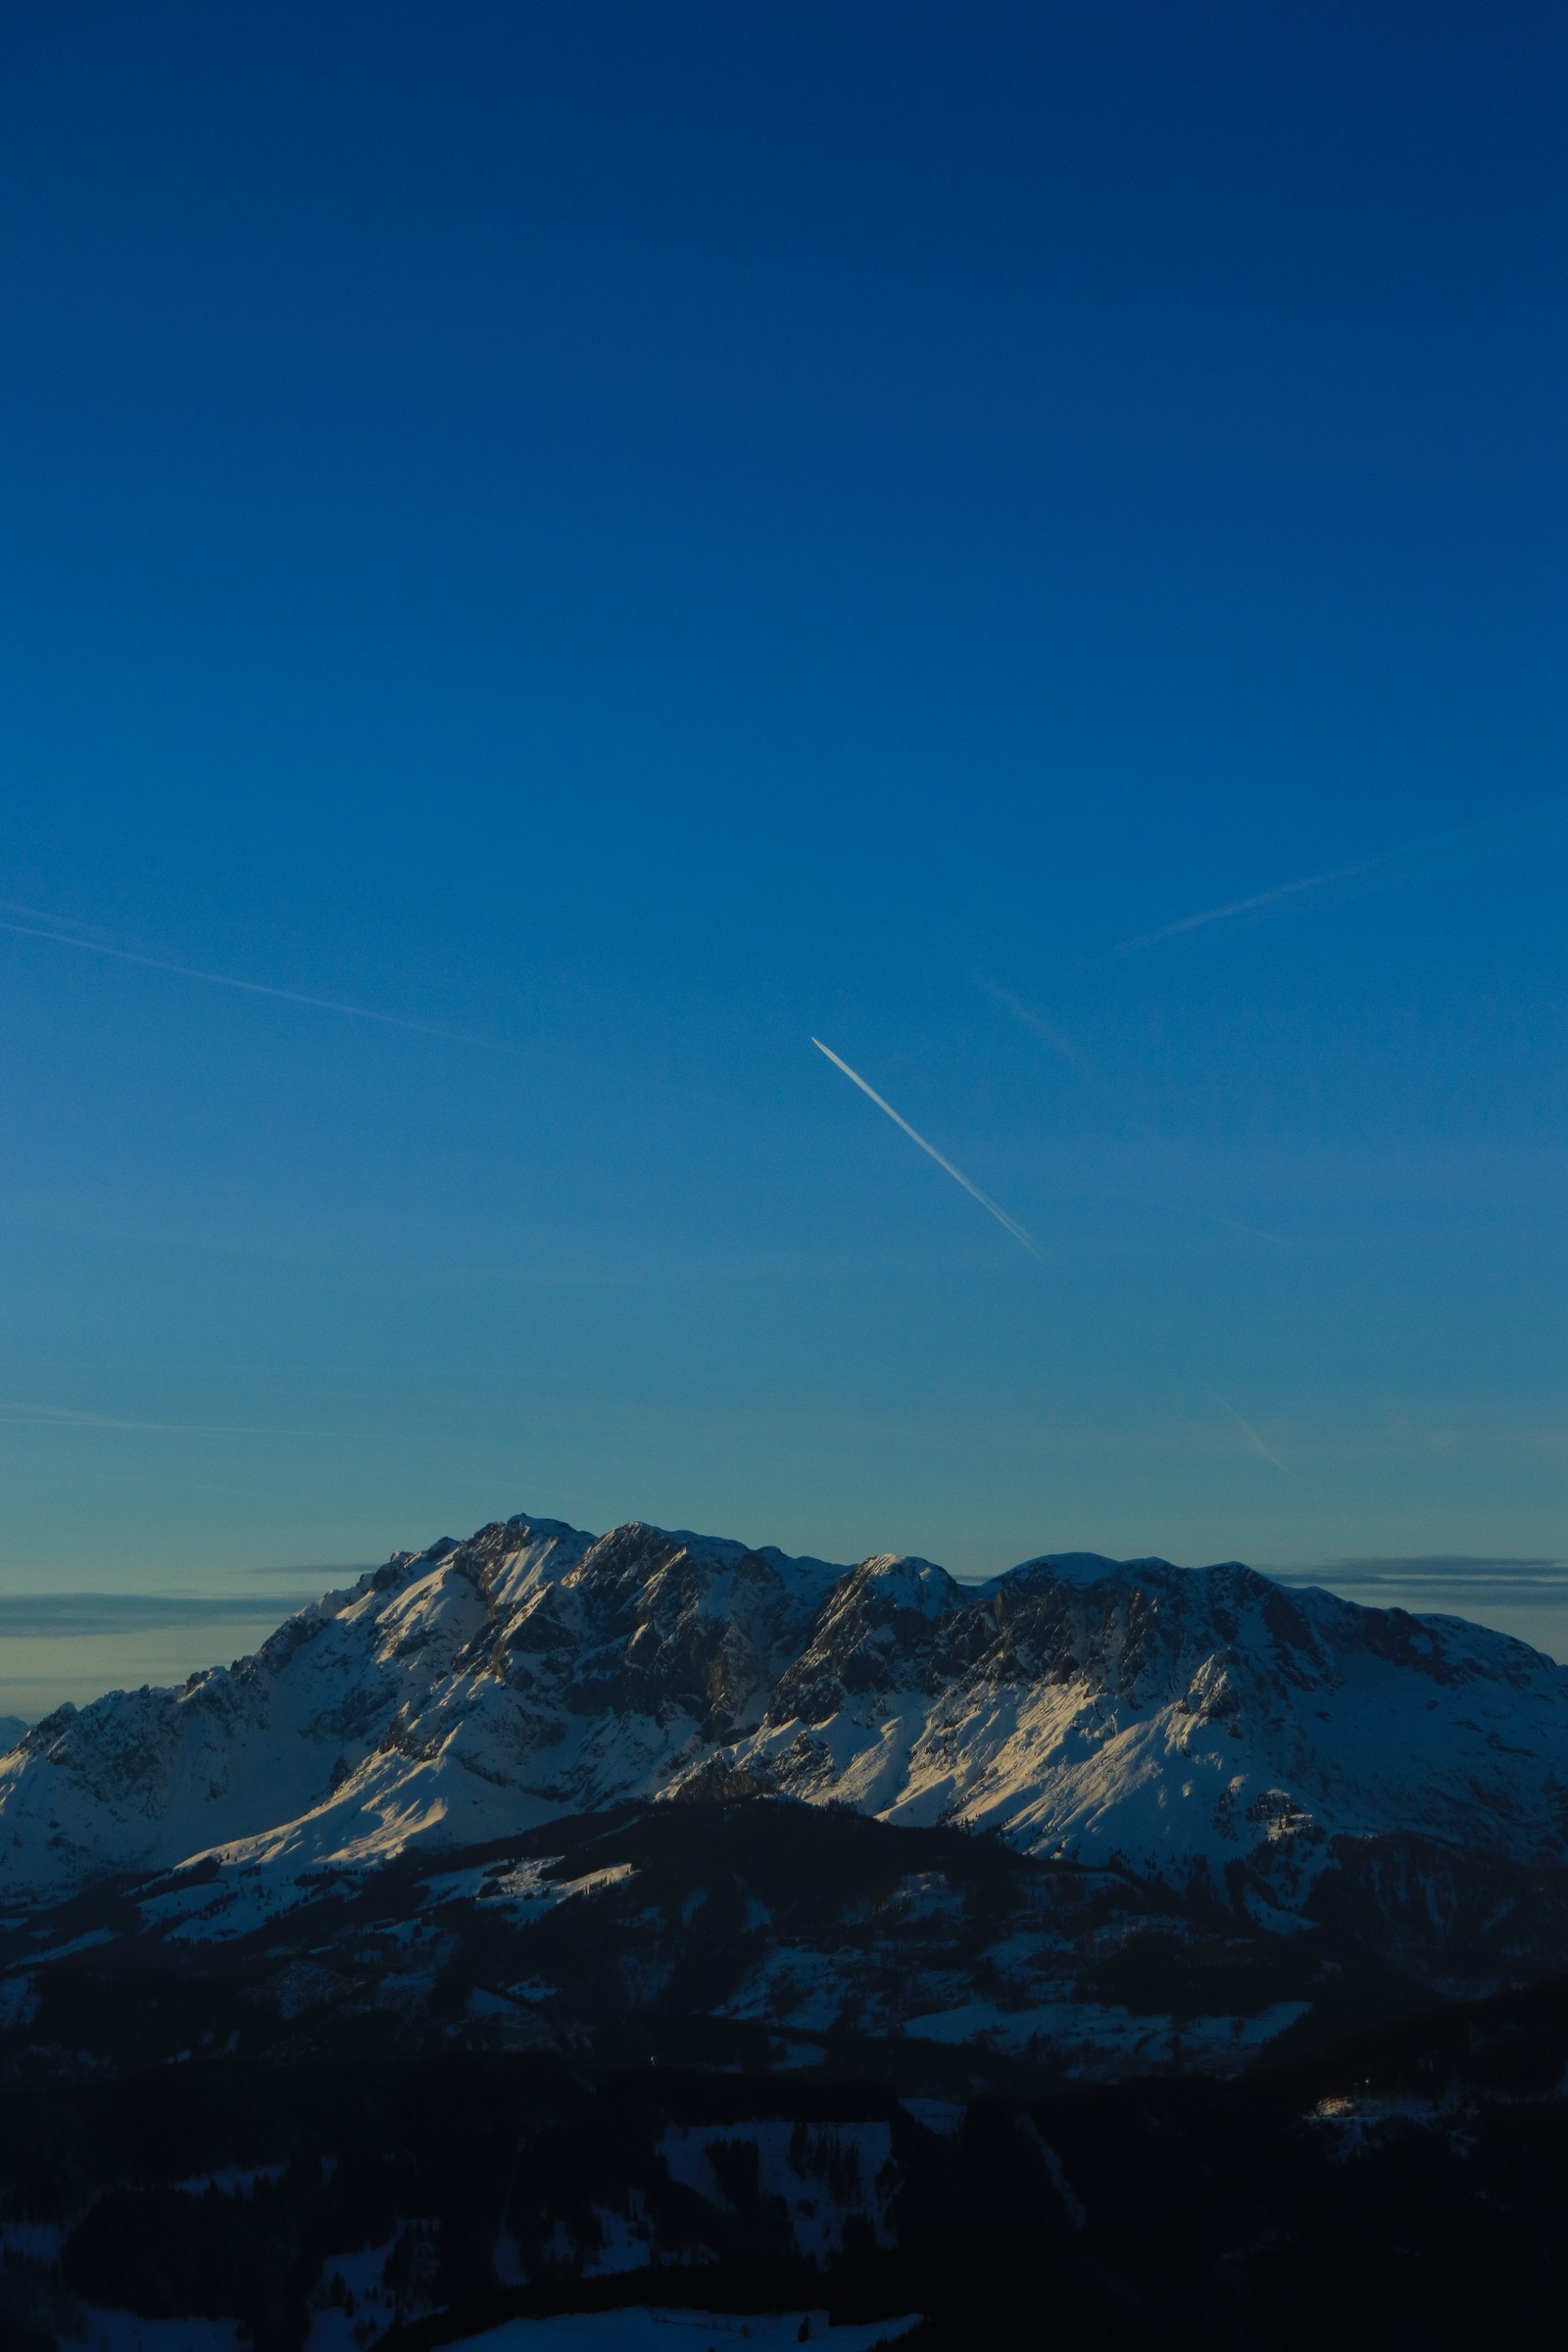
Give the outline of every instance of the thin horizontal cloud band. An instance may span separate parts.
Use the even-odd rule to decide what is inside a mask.
[[[1568,1560],[1437,1555],[1430,1557],[1358,1558],[1313,1566],[1270,1571],[1279,1581],[1299,1584],[1328,1579],[1337,1587],[1355,1588],[1420,1584],[1494,1589],[1502,1584],[1514,1584],[1534,1592],[1568,1591]]]
[[[1323,1587],[1367,1607],[1399,1608],[1413,1614],[1485,1616],[1500,1608],[1534,1612],[1568,1610],[1568,1562],[1541,1560],[1434,1557],[1360,1560],[1269,1571],[1275,1580],[1292,1588]]]
[[[102,1637],[229,1622],[271,1624],[289,1609],[292,1596],[284,1592],[224,1595],[73,1592],[0,1594],[0,1638]],[[320,1596],[314,1587],[297,1595],[301,1602]]]

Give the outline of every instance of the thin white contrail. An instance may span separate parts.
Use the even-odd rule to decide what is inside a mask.
[[[1203,927],[1263,908],[1289,898],[1301,895],[1368,872],[1386,861],[1380,858],[1372,858],[1316,875],[1278,885],[1263,892],[1184,917],[1149,933],[1118,943],[1110,952],[1117,956],[1128,956]]]
[[[1236,1422],[1249,1442],[1258,1453],[1286,1475],[1294,1475],[1289,1468],[1268,1446],[1229,1400],[1216,1394],[1216,1399]]]
[[[842,1058],[813,1036],[810,1042],[945,1171],[974,1199],[1033,1255],[1044,1262],[1043,1253],[1032,1236],[922,1136]]]
[[[0,916],[0,932],[75,948],[88,954],[224,988],[362,1019],[449,1042],[511,1054],[524,1049],[336,1000],[325,1000],[309,994],[194,967],[74,935],[71,931],[20,923]]]

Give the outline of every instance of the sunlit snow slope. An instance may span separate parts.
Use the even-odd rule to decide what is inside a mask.
[[[0,1903],[20,1907],[106,1874],[168,1866],[216,1848],[230,1865],[280,1871],[375,1861],[413,1842],[470,1844],[619,1798],[771,1791],[923,1825],[945,1818],[999,1831],[1024,1851],[1126,1863],[1188,1886],[1202,1877],[1277,1916],[1297,1910],[1329,1859],[1393,1838],[1518,1866],[1568,1862],[1568,1673],[1520,1643],[1458,1620],[1362,1608],[1320,1592],[1289,1592],[1238,1563],[1194,1570],[1080,1554],[1040,1557],[977,1587],[919,1559],[879,1555],[851,1568],[633,1523],[601,1537],[521,1516],[389,1563],[290,1618],[255,1656],[193,1677],[181,1690],[122,1692],[46,1718],[0,1764]]]

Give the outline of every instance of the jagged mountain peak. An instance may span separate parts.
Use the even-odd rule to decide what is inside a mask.
[[[24,1901],[110,1871],[170,1866],[203,1853],[278,1869],[375,1862],[413,1843],[468,1843],[623,1798],[727,1786],[852,1804],[892,1820],[991,1826],[1027,1851],[1122,1860],[1172,1879],[1241,1872],[1265,1905],[1299,1907],[1343,1844],[1409,1833],[1517,1864],[1568,1855],[1568,1674],[1521,1644],[1457,1620],[1364,1609],[1318,1591],[1286,1589],[1238,1561],[1186,1570],[1162,1559],[1043,1553],[978,1585],[918,1557],[883,1552],[847,1566],[635,1521],[596,1534],[519,1513],[391,1560],[289,1618],[252,1657],[195,1676],[180,1690],[120,1693],[45,1720],[0,1765],[0,1900]]]

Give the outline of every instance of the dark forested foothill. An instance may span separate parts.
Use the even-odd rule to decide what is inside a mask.
[[[735,2311],[824,2308],[842,2320],[926,2314],[919,2344],[1042,2344],[1080,2325],[1102,2345],[1161,2340],[1209,2346],[1554,2343],[1568,2273],[1561,2249],[1560,2185],[1568,2171],[1568,1984],[1383,2028],[1325,2052],[1238,2081],[1162,2080],[948,2102],[820,2074],[573,2068],[557,2057],[456,2051],[410,2062],[197,2060],[0,2098],[0,2218],[15,2253],[6,2273],[5,2342],[51,2346],[92,2310],[237,2321],[260,2352],[299,2352],[319,2314],[335,2307],[360,2342],[395,2352],[436,2352],[509,2317],[647,2303]]]

